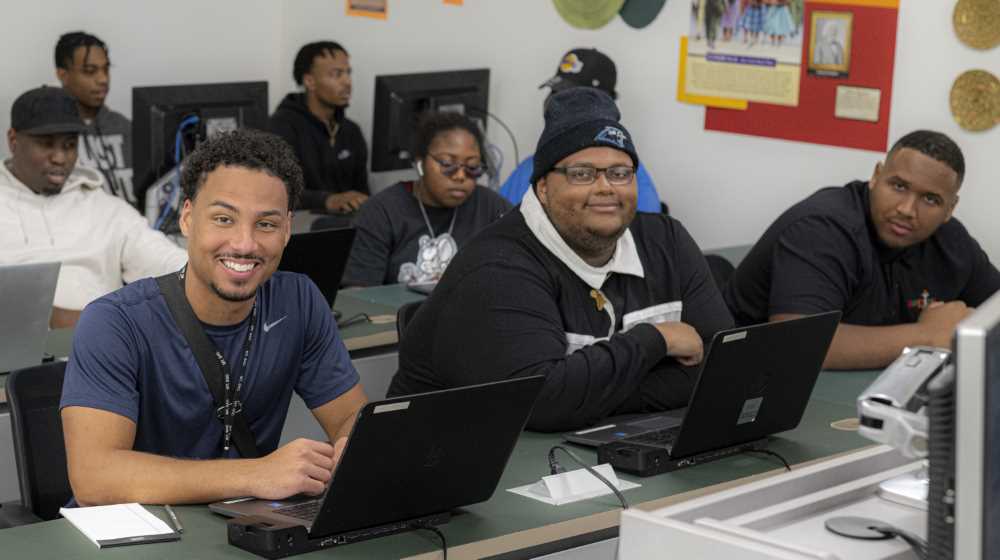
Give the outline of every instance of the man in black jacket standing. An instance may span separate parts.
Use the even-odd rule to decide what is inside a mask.
[[[299,203],[299,208],[343,213],[356,211],[369,195],[367,168],[367,147],[360,129],[356,123],[346,118],[345,112],[350,100],[352,84],[349,55],[340,44],[329,41],[309,43],[299,50],[294,63],[293,77],[305,92],[288,94],[270,119],[269,130],[283,138],[291,145],[301,164],[305,177],[305,189]]]
[[[619,123],[619,113],[610,95],[593,88],[573,88],[553,95],[545,109],[545,127],[535,154],[532,184],[519,207],[482,231],[460,251],[433,292],[406,328],[400,347],[400,366],[388,394],[399,395],[544,373],[548,380],[527,426],[542,431],[568,430],[595,423],[608,415],[663,410],[685,405],[695,382],[705,343],[717,330],[732,326],[732,320],[698,246],[677,220],[661,214],[636,213],[638,156],[629,134]]]

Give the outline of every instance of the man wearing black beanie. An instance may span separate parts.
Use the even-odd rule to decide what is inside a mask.
[[[639,155],[611,97],[594,88],[573,88],[553,95],[545,109],[545,126],[535,154],[532,184],[520,207],[482,231],[458,253],[429,299],[410,322],[400,344],[400,366],[388,394],[401,395],[543,373],[548,379],[527,427],[542,431],[568,430],[592,424],[609,415],[659,411],[685,405],[696,380],[705,340],[733,323],[699,248],[678,221],[661,214],[636,214],[636,179]]]

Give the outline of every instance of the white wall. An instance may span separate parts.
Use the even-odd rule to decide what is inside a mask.
[[[506,121],[516,134],[522,155],[533,151],[542,127],[541,106],[545,93],[536,86],[552,75],[563,52],[575,46],[593,46],[609,54],[619,67],[619,100],[625,123],[636,138],[640,156],[651,171],[662,195],[704,248],[743,244],[753,241],[784,208],[820,187],[868,177],[881,154],[863,151],[705,131],[703,127],[704,109],[675,102],[678,37],[687,32],[689,1],[671,0],[650,27],[636,31],[617,18],[600,31],[577,30],[562,21],[548,0],[467,0],[464,7],[447,6],[436,0],[391,0],[389,21],[345,17],[342,1],[297,0],[286,3],[283,52],[289,60],[301,44],[323,37],[339,41],[350,51],[355,72],[354,99],[348,115],[359,123],[370,141],[374,76],[378,74],[483,67],[491,68],[490,110]],[[995,217],[1000,206],[1000,169],[995,160],[1000,151],[1000,127],[984,134],[965,133],[949,118],[948,95],[952,80],[966,68],[987,67],[1000,75],[1000,48],[983,54],[961,46],[951,29],[952,1],[904,0],[900,11],[890,141],[915,128],[935,128],[952,136],[966,152],[968,173],[958,214],[996,262],[1000,262],[1000,227]],[[501,129],[491,124],[490,138],[506,150],[509,143]]]
[[[533,151],[542,127],[541,106],[545,93],[536,86],[553,74],[562,53],[574,46],[594,46],[609,54],[618,65],[620,102],[626,123],[635,137],[641,157],[653,174],[662,196],[705,248],[748,243],[756,238],[779,212],[818,187],[867,176],[881,155],[877,153],[703,131],[703,109],[674,101],[678,38],[688,27],[688,1],[671,0],[650,27],[636,31],[617,19],[598,31],[574,30],[560,19],[549,0],[466,0],[465,7],[448,6],[437,0],[390,0],[390,19],[385,21],[345,17],[343,0],[178,0],[168,3],[105,0],[82,2],[75,0],[3,0],[5,56],[0,59],[0,131],[9,128],[9,106],[20,92],[43,83],[55,84],[52,54],[55,40],[63,31],[83,28],[108,41],[114,66],[109,106],[130,115],[131,86],[262,79],[269,80],[272,108],[293,87],[291,62],[300,45],[316,39],[337,39],[350,51],[355,72],[354,99],[348,115],[359,123],[370,142],[374,75],[489,66],[491,74],[491,109],[515,131],[522,156]],[[937,128],[956,138],[967,155],[968,173],[958,214],[996,262],[1000,262],[1000,226],[995,218],[1000,201],[1000,168],[995,161],[1000,151],[1000,128],[980,134],[966,133],[953,124],[948,111],[948,95],[952,80],[963,70],[982,66],[1000,74],[1000,48],[983,53],[961,46],[951,29],[952,1],[903,0],[900,14],[890,139],[919,127]],[[491,139],[512,155],[503,130],[491,123]],[[374,176],[375,185],[385,185],[396,177]]]
[[[272,107],[276,103],[274,91],[283,62],[279,49],[283,27],[283,3],[270,0],[172,0],[168,3],[125,0],[0,0],[0,10],[5,24],[2,38],[3,54],[0,61],[0,131],[9,129],[10,108],[16,97],[25,91],[43,84],[59,85],[55,75],[53,52],[58,36],[67,31],[85,30],[98,36],[108,45],[112,64],[112,80],[107,105],[131,118],[131,87],[142,86],[260,80],[270,81]],[[4,140],[0,152],[6,156],[8,149]]]

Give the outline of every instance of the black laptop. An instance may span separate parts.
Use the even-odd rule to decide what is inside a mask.
[[[623,422],[610,421],[594,428],[565,434],[566,440],[598,447],[598,459],[624,471],[645,476],[728,456],[760,445],[768,435],[795,428],[801,420],[841,316],[838,310],[791,320],[720,331],[713,338],[704,359],[698,380],[685,409],[631,418]]]
[[[316,284],[332,309],[348,261],[355,233],[354,227],[345,227],[292,234],[283,254],[278,269],[305,274]]]
[[[445,523],[453,509],[487,500],[493,494],[544,381],[542,375],[395,398],[368,404],[360,411],[343,454],[323,497],[282,501],[235,499],[210,504],[210,510],[229,516],[246,516],[229,521],[229,539],[232,544],[266,556],[279,552],[270,545],[282,544],[284,553],[279,557],[414,529],[423,525]]]

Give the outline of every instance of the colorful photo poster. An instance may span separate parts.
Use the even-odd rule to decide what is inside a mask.
[[[820,75],[808,68],[809,64],[801,64],[800,104],[794,107],[751,102],[745,111],[736,111],[707,107],[705,113],[705,129],[882,152],[887,149],[892,94],[899,0],[809,0],[805,5],[803,52],[804,62],[823,65],[825,71],[844,72],[840,77]],[[843,57],[838,66],[836,47],[831,47],[817,62],[818,35],[827,25],[812,26],[813,22],[833,22],[830,40],[845,41]]]
[[[801,67],[803,12],[803,0],[691,0],[686,91],[692,95],[710,96],[792,106],[798,105],[799,78]]]
[[[383,20],[387,18],[387,4],[388,0],[345,0],[346,4],[346,12],[348,16],[366,17]]]
[[[847,77],[849,73],[853,14],[850,12],[818,11],[811,12],[810,34],[807,69],[810,74],[818,76],[837,77]]]

